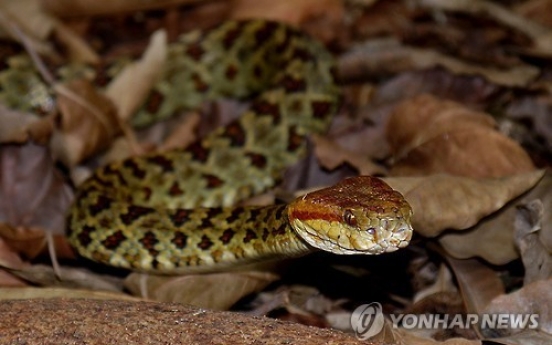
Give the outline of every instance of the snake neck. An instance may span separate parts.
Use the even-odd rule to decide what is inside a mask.
[[[312,250],[295,232],[288,222],[286,205],[259,207],[177,209],[152,208],[132,206],[124,207],[106,203],[103,211],[97,202],[91,205],[80,205],[82,209],[95,209],[96,218],[89,218],[74,211],[69,220],[71,229],[70,240],[82,256],[117,267],[158,274],[181,274],[213,272],[283,257],[294,257],[306,254]],[[96,231],[101,226],[104,231]]]

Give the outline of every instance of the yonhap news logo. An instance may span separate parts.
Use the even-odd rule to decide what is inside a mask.
[[[393,328],[437,330],[440,329],[468,329],[474,327],[478,327],[481,329],[508,329],[512,330],[533,329],[537,329],[539,325],[539,314],[518,314],[498,313],[496,314],[389,314],[388,316]],[[364,304],[356,308],[351,315],[351,325],[357,337],[362,340],[366,340],[378,334],[383,328],[385,320],[380,303],[375,302],[368,304]]]
[[[351,325],[357,337],[361,340],[366,340],[381,332],[385,322],[381,304],[376,302],[368,304],[364,304],[355,309],[351,316]]]

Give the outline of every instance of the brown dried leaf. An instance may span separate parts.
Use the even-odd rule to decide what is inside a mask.
[[[56,87],[58,106],[60,110],[60,130],[55,132],[52,141],[52,147],[56,155],[67,165],[71,167],[94,154],[108,147],[119,131],[119,123],[115,107],[109,99],[97,91],[87,80],[75,80],[65,85]]]
[[[271,273],[250,271],[252,272],[245,272],[216,273],[203,275],[192,275],[173,277],[166,277],[135,273],[128,276],[125,282],[125,287],[135,295],[162,302],[175,302],[189,304],[204,308],[220,310],[226,310],[243,297],[251,293],[260,291],[272,282],[278,279],[277,275]]]
[[[525,331],[511,335],[501,338],[494,338],[490,339],[493,343],[507,345],[516,345],[539,344],[548,344],[552,343],[552,337],[550,334],[538,331],[539,330],[525,330]]]
[[[408,330],[399,329],[395,331],[396,343],[403,344],[428,345],[481,345],[483,341],[479,340],[470,340],[462,338],[451,338],[444,341],[436,340],[425,337],[419,336]]]
[[[550,334],[552,333],[552,311],[549,307],[552,299],[552,279],[533,282],[512,293],[500,295],[491,301],[485,308],[484,313],[495,314],[538,314],[538,329],[543,332]]]
[[[96,291],[61,288],[38,288],[34,287],[16,288],[9,288],[2,284],[5,287],[0,288],[0,300],[27,299],[61,298],[76,298],[85,299],[110,300],[144,301],[142,300],[125,294],[102,291]]]
[[[432,237],[436,236],[446,229],[465,229],[474,225],[482,218],[499,209],[508,202],[534,186],[544,175],[544,171],[535,171],[530,173],[514,175],[509,177],[499,178],[475,179],[464,177],[445,175],[434,175],[416,178],[386,178],[385,180],[389,185],[403,194],[412,207],[414,213],[413,220],[413,226],[415,230],[424,236]]]
[[[447,257],[447,261],[453,271],[461,292],[468,313],[482,313],[492,299],[504,293],[504,289],[503,284],[496,272],[475,259],[467,260],[459,260]]]
[[[529,0],[514,5],[514,11],[519,14],[532,21],[534,21],[548,27],[552,27],[552,2],[548,0]]]
[[[358,170],[359,174],[364,175],[368,175],[381,174],[385,173],[385,169],[372,161],[358,152],[350,151],[339,146],[339,144],[332,140],[318,135],[312,136],[312,140],[315,145],[315,154],[323,167],[332,170],[345,163],[347,163]]]
[[[4,287],[5,288],[9,288],[13,287],[16,289],[20,289],[28,285],[28,283],[14,276],[8,272],[1,270],[0,271],[0,286]],[[2,251],[0,248],[0,252]]]
[[[476,177],[498,177],[531,171],[535,169],[529,156],[516,142],[501,134],[492,128],[494,122],[488,115],[470,110],[454,102],[440,100],[428,95],[422,95],[400,103],[388,123],[387,136],[394,152],[396,162],[389,173],[396,176],[405,175],[420,175],[444,172],[457,175]]]
[[[60,266],[54,270],[51,266],[36,264],[38,265],[29,265],[19,268],[6,267],[10,273],[35,285],[53,287],[51,286],[61,287],[104,291],[117,292],[122,295],[122,279],[107,275],[103,276],[81,268],[76,269],[71,267]]]
[[[28,48],[45,55],[54,53],[51,44],[47,39],[50,35],[55,25],[56,19],[44,11],[40,0],[22,0],[18,1],[4,1],[0,2],[0,36],[5,38],[8,37],[15,40],[20,41],[24,38]]]
[[[159,147],[160,151],[170,150],[170,149],[186,147],[190,144],[197,139],[197,130],[198,126],[201,121],[200,115],[196,112],[190,112],[185,118],[171,133],[168,138],[164,140],[163,145]]]
[[[34,114],[21,112],[6,108],[4,105],[0,104],[0,122],[3,126],[0,126],[0,143],[24,143],[31,139],[35,142],[40,143],[46,143],[50,137],[53,127],[51,121],[48,119],[42,119]]]
[[[25,268],[26,264],[21,258],[20,254],[14,251],[12,247],[1,238],[0,239],[0,266],[10,268]],[[2,232],[4,232],[5,225],[0,225],[0,237]]]
[[[47,148],[34,144],[30,143],[22,146],[10,145],[0,146],[0,220],[14,227],[28,228],[33,227],[60,233],[64,232],[65,213],[73,197],[72,190],[59,175],[51,158]]]
[[[44,251],[44,247],[46,246],[46,235],[43,229],[39,229],[30,227],[13,227],[8,224],[0,224],[0,237],[13,253],[17,253],[17,255],[22,255],[27,258],[34,258]],[[3,261],[0,265],[7,267],[19,267],[19,260],[15,261],[10,262]]]
[[[424,0],[419,3],[433,10],[437,10],[456,11],[486,15],[501,23],[521,32],[532,38],[534,46],[543,52],[552,53],[552,30],[539,24],[535,21],[531,21],[511,11],[505,7],[491,1],[475,0]]]
[[[512,100],[504,111],[506,116],[517,123],[523,123],[522,121],[530,120],[532,124],[525,134],[521,139],[525,142],[533,142],[537,141],[533,146],[539,145],[538,140],[542,138],[545,142],[542,149],[549,152],[552,147],[552,98],[549,93],[545,95],[537,95],[525,96]]]
[[[541,242],[539,237],[543,224],[543,219],[544,207],[542,201],[537,199],[519,206],[515,222],[515,241],[520,253],[525,269],[524,285],[526,285],[535,281],[547,279],[552,277],[552,255],[547,250]]]
[[[91,64],[95,64],[99,63],[100,59],[96,52],[92,49],[84,39],[64,24],[56,20],[54,30],[58,42],[63,45],[69,57],[70,61]]]
[[[507,70],[471,64],[439,53],[434,50],[408,47],[403,45],[394,39],[376,39],[368,42],[341,56],[338,63],[339,78],[343,81],[355,81],[367,76],[397,74],[407,71],[431,68],[441,65],[452,73],[460,75],[482,75],[489,81],[495,84],[510,87],[525,87],[539,75],[539,70],[531,65],[518,65]]]
[[[247,314],[260,316],[265,315],[274,310],[285,308],[289,314],[298,314],[308,316],[324,316],[326,315],[344,302],[343,300],[334,301],[325,296],[317,289],[311,286],[299,285],[293,285],[289,286],[285,285],[275,290],[258,294],[252,303],[256,308]]]
[[[451,100],[475,108],[483,107],[487,105],[491,99],[501,88],[497,85],[490,83],[480,76],[455,75],[441,68],[434,68],[427,70],[413,71],[399,74],[394,77],[387,80],[378,86],[374,93],[372,101],[376,106],[393,104],[407,98],[412,98],[417,95],[424,94],[431,94],[438,98]]]
[[[170,8],[193,3],[204,2],[203,0],[167,0],[145,1],[125,0],[113,0],[106,2],[99,2],[91,0],[45,0],[41,2],[43,7],[48,13],[52,13],[59,17],[83,17],[108,14],[109,15],[147,10],[151,9]]]
[[[412,300],[416,303],[421,300],[431,295],[443,293],[457,293],[456,287],[452,279],[452,275],[449,269],[445,265],[441,264],[439,268],[438,274],[433,284],[427,286],[417,291]]]
[[[443,247],[447,253],[453,257],[461,259],[476,257],[480,257],[493,264],[498,265],[502,265],[512,261],[519,257],[519,253],[516,249],[513,237],[513,209],[508,207],[488,217],[483,219],[472,228],[465,230],[467,231],[445,233],[439,238],[439,242]]]
[[[309,18],[323,16],[334,18],[333,20],[341,21],[343,11],[342,2],[335,0],[283,0],[279,1],[265,0],[238,0],[234,2],[230,18],[238,19],[262,18],[286,22],[295,25],[299,25]]]
[[[20,268],[22,263],[21,256],[28,258],[34,258],[45,249],[46,242],[45,235],[46,231],[60,234],[64,232],[65,213],[73,197],[72,190],[58,174],[48,150],[44,147],[29,143],[23,146],[8,145],[0,146],[0,234],[3,246],[1,257],[3,266],[14,268]]]
[[[515,220],[519,212],[518,205],[536,200],[540,200],[545,205],[542,226],[538,233],[539,243],[546,248],[548,252],[552,252],[552,243],[550,239],[552,235],[552,214],[550,206],[552,202],[552,198],[549,191],[552,185],[552,175],[547,172],[531,191],[523,196],[518,200],[511,202],[504,208],[484,219],[467,231],[445,233],[439,239],[440,243],[451,256],[461,259],[475,257],[480,257],[495,265],[502,265],[518,258],[521,248],[517,248],[514,242]]]
[[[117,110],[119,119],[127,121],[143,103],[153,86],[159,79],[166,60],[167,52],[167,39],[165,31],[157,31],[152,36],[148,47],[141,59],[127,66],[108,86],[106,90],[106,96],[111,99]]]

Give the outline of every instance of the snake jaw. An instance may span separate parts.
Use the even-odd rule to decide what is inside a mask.
[[[361,254],[376,255],[388,252],[392,252],[405,247],[409,244],[412,234],[412,228],[408,220],[382,220],[379,226],[372,226],[369,228],[352,228],[339,222],[328,222],[321,220],[306,220],[294,219],[292,225],[296,230],[299,236],[311,246],[326,251],[343,255]]]
[[[363,176],[345,180],[334,186],[307,195],[294,201],[288,208],[288,218],[299,236],[312,247],[338,254],[366,254],[375,255],[394,251],[407,246],[412,236],[413,231],[410,221],[412,214],[412,210],[401,194],[393,190],[381,180],[373,177]]]

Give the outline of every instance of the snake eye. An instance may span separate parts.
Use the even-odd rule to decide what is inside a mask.
[[[355,215],[351,212],[353,211],[346,209],[343,215],[343,219],[346,224],[352,227],[356,227],[357,225],[357,221]]]

